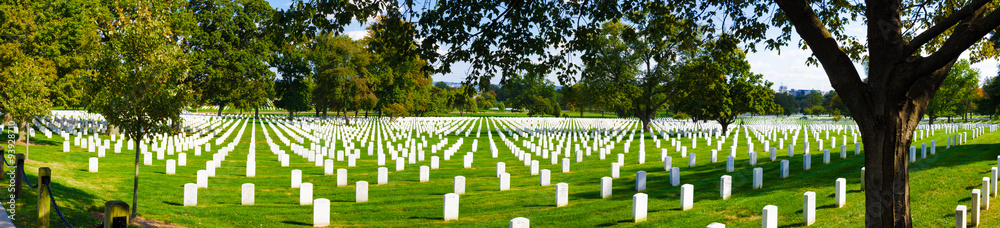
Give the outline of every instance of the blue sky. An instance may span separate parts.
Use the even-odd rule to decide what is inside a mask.
[[[764,79],[774,83],[773,90],[782,85],[787,86],[791,89],[805,89],[832,90],[829,80],[821,67],[805,65],[806,59],[811,55],[811,51],[800,49],[796,46],[787,46],[782,48],[780,54],[776,51],[769,51],[758,48],[758,52],[747,54],[747,58],[751,65],[751,71],[765,75]],[[442,75],[438,74],[432,76],[434,81],[462,82],[470,65],[463,63],[455,63],[452,68],[452,73]],[[998,61],[994,59],[973,64],[973,67],[979,69],[982,83],[987,77],[997,76],[998,71]],[[366,33],[363,25],[355,23],[344,28],[345,34],[355,39],[363,38]],[[290,5],[290,0],[268,0],[272,7],[283,9]],[[866,34],[863,26],[855,25],[848,28],[850,34]],[[856,67],[860,73],[864,74],[863,68],[857,63]],[[554,76],[550,76],[551,81],[559,83]],[[494,77],[494,83],[499,83],[499,77]],[[793,38],[792,44],[798,43],[797,38]],[[797,37],[797,34],[792,36]]]

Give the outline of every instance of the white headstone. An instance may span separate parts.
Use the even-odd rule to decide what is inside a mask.
[[[982,209],[986,211],[989,207],[990,203],[990,178],[988,177],[983,177],[982,182],[982,191],[981,189],[982,195]]]
[[[454,193],[449,193],[444,195],[444,208],[443,212],[444,216],[444,221],[454,220],[458,219],[459,213],[459,195]]]
[[[600,194],[602,199],[606,199],[612,195],[612,178],[610,177],[602,177],[601,180],[600,184],[601,184],[600,190]]]
[[[387,182],[387,175],[388,169],[384,167],[379,167],[377,173],[378,171],[377,178],[377,184],[379,185],[388,183]]]
[[[636,174],[636,191],[640,192],[645,190],[646,188],[646,177],[647,175],[645,171],[638,171]]]
[[[726,171],[729,172],[733,172],[735,168],[734,165],[734,157],[732,156],[728,156],[726,162]]]
[[[772,205],[768,205],[763,208],[762,217],[762,228],[778,228],[778,210],[777,206]]]
[[[536,160],[532,160],[530,164],[530,171],[531,175],[538,175],[539,173],[539,162]]]
[[[313,207],[313,221],[314,227],[326,227],[330,225],[330,201],[324,198],[315,199],[312,203]]]
[[[836,204],[838,208],[840,208],[844,206],[846,202],[846,179],[844,178],[837,178],[835,184],[836,184],[835,188],[835,192]]]
[[[732,177],[728,175],[724,175],[721,177],[720,184],[720,193],[721,197],[723,200],[728,199],[731,195],[732,181]]]
[[[334,165],[334,161],[331,159],[325,159],[324,162],[324,175],[334,175],[334,169],[335,171]]]
[[[550,185],[550,170],[546,169],[542,169],[540,172],[540,186],[546,186]]]
[[[311,205],[313,202],[313,186],[311,183],[305,182],[307,183],[301,183],[300,186],[300,205]]]
[[[241,205],[254,205],[255,203],[255,185],[251,183],[246,183],[242,184],[242,198]]]
[[[342,187],[347,186],[348,178],[346,169],[337,169],[337,187]]]
[[[400,171],[404,170],[405,166],[405,159],[398,157],[396,160],[396,171]]]
[[[89,159],[89,172],[96,173],[98,172],[98,158],[96,157],[92,157],[90,158]]]
[[[980,189],[973,189],[972,191],[970,211],[970,220],[969,222],[972,227],[976,227],[979,226],[981,209],[981,193]]]
[[[208,184],[208,178],[207,171],[203,170],[200,170],[196,172],[196,181],[197,185],[195,185],[199,188],[207,188]]]
[[[431,162],[430,168],[433,169],[439,169],[440,165],[439,157],[437,156],[431,156]]]
[[[570,159],[566,158],[565,158],[563,159],[562,160],[562,171],[563,173],[570,172]]]
[[[420,166],[419,178],[419,182],[425,182],[429,181],[429,175],[430,167],[426,166]]]
[[[672,167],[670,171],[671,185],[674,186],[679,186],[680,184],[680,172],[678,167]]]
[[[783,179],[787,178],[789,175],[789,161],[787,160],[782,160],[780,163],[780,177]]]
[[[152,165],[153,163],[152,158],[152,154],[150,153],[143,153],[144,159],[144,165]]]
[[[762,188],[762,175],[763,169],[759,167],[753,169],[753,180],[752,185],[753,183],[753,189],[758,189]]]
[[[967,226],[967,210],[965,205],[958,205],[956,208],[955,212],[956,222],[956,228],[966,228]]]
[[[803,196],[803,219],[806,226],[812,225],[815,221],[816,217],[816,196],[815,192],[807,191]]]
[[[466,178],[463,176],[455,176],[454,179],[454,188],[453,193],[458,194],[465,194],[465,186]]]
[[[669,171],[672,167],[672,157],[670,156],[666,156],[663,158],[664,162],[664,171]]]
[[[825,164],[829,164],[830,162],[830,151],[829,149],[825,149],[823,155],[823,163]]]
[[[681,210],[684,211],[691,209],[693,206],[693,204],[694,186],[690,184],[685,184],[681,186],[680,199],[681,197],[680,205],[681,203]]]
[[[621,163],[612,163],[611,166],[611,178],[619,178],[620,176],[620,171]]]
[[[187,154],[185,153],[178,153],[177,165],[180,166],[186,166],[187,164]]]
[[[301,183],[302,177],[302,171],[297,169],[291,171],[291,188],[299,188],[302,182]]]
[[[184,185],[184,199],[183,206],[197,206],[197,198],[198,198],[197,194],[199,186],[193,183],[188,183]]]
[[[647,213],[648,195],[644,193],[637,193],[633,195],[633,217],[635,223],[646,221]]]
[[[803,168],[804,170],[808,170],[811,169],[811,156],[810,154],[807,154],[803,155]]]
[[[566,206],[568,203],[568,184],[566,183],[557,183],[556,186],[556,206],[559,207]]]
[[[721,223],[716,223],[714,222],[705,227],[708,228],[726,228],[726,226],[725,225]]]
[[[530,220],[526,218],[522,217],[518,217],[511,220],[510,221],[510,228],[529,228],[530,222]]]
[[[499,182],[499,191],[502,191],[509,190],[510,186],[510,174],[508,173],[504,173],[500,175]]]
[[[166,174],[169,175],[174,175],[176,172],[176,161],[172,159],[168,159],[166,162]]]
[[[368,182],[364,181],[357,181],[355,187],[356,199],[356,203],[360,203],[369,201],[368,200]]]

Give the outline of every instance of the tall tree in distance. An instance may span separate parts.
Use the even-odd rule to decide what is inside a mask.
[[[377,21],[367,27],[368,36],[364,38],[368,51],[375,54],[370,71],[376,79],[373,84],[378,102],[375,109],[383,110],[393,104],[399,104],[408,109],[412,106],[413,93],[430,86],[431,81],[428,63],[418,57],[416,36],[417,32],[414,24],[402,19],[398,13],[391,13],[377,17]]]
[[[315,85],[312,91],[312,97],[319,107],[328,107],[342,113],[346,124],[350,126],[350,121],[347,116],[347,109],[361,109],[366,100],[371,98],[373,93],[369,86],[370,75],[368,70],[371,60],[371,54],[359,43],[346,36],[333,36],[328,34],[316,37],[309,54],[314,69],[313,78]],[[323,101],[326,104],[318,104]],[[324,118],[326,113],[324,109]]]
[[[186,104],[190,88],[184,82],[189,73],[187,58],[178,45],[185,36],[181,31],[172,29],[182,23],[186,13],[180,8],[181,2],[172,1],[155,3],[150,5],[136,1],[114,1],[103,3],[112,13],[99,21],[101,35],[103,39],[102,46],[94,66],[98,73],[85,79],[86,84],[84,88],[89,96],[87,106],[88,111],[100,114],[111,124],[119,126],[136,145],[153,134],[162,133],[172,133],[171,123],[179,123],[181,110]],[[137,215],[140,150],[135,149],[135,170],[132,207],[132,218]]]
[[[963,59],[954,64],[948,76],[943,82],[939,90],[931,100],[928,105],[925,114],[928,117],[929,123],[933,125],[937,117],[944,116],[948,117],[957,116],[960,107],[965,107],[967,101],[971,102],[973,97],[974,89],[978,88],[979,76],[978,70],[972,69],[968,60]]]
[[[772,113],[781,109],[773,100],[774,93],[770,88],[772,83],[762,80],[762,75],[750,72],[750,64],[745,60],[745,55],[737,46],[736,40],[728,37],[722,37],[704,46],[704,51],[687,60],[683,66],[678,70],[679,79],[677,83],[682,88],[684,96],[678,97],[678,110],[699,119],[709,119],[717,121],[722,126],[722,133],[726,134],[729,125],[735,122],[738,116],[746,113],[761,114]]]
[[[221,115],[225,107],[231,105],[239,109],[255,109],[255,116],[259,108],[265,104],[272,88],[275,76],[268,68],[270,46],[272,42],[268,39],[265,26],[271,24],[274,11],[266,1],[260,0],[193,0],[188,5],[189,10],[194,14],[197,26],[189,43],[193,61],[191,80],[197,84],[204,102],[219,106],[218,115]]]

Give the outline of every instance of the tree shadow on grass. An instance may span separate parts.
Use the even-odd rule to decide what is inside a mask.
[[[413,217],[408,217],[408,219],[419,219],[428,220],[439,221],[443,221],[444,218],[442,217],[427,217],[411,216]]]
[[[174,202],[164,201],[162,202],[169,205],[178,206],[184,206],[180,203]]]
[[[306,223],[302,222],[292,221],[283,221],[280,223],[292,225],[308,226],[312,226],[313,224]]]

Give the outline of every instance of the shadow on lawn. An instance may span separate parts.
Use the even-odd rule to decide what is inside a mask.
[[[93,227],[98,224],[102,223],[89,212],[93,211],[104,211],[103,207],[91,206],[94,205],[103,205],[100,197],[85,192],[80,189],[72,188],[62,184],[56,175],[51,183],[50,188],[60,210],[64,216],[73,226],[80,227]],[[17,201],[18,205],[16,225],[23,227],[33,227],[37,219],[38,188],[30,188],[26,183],[23,187],[21,196]],[[54,211],[51,215],[50,223],[60,225],[64,224]],[[38,184],[38,179],[34,172],[27,171],[28,180],[33,184]]]

